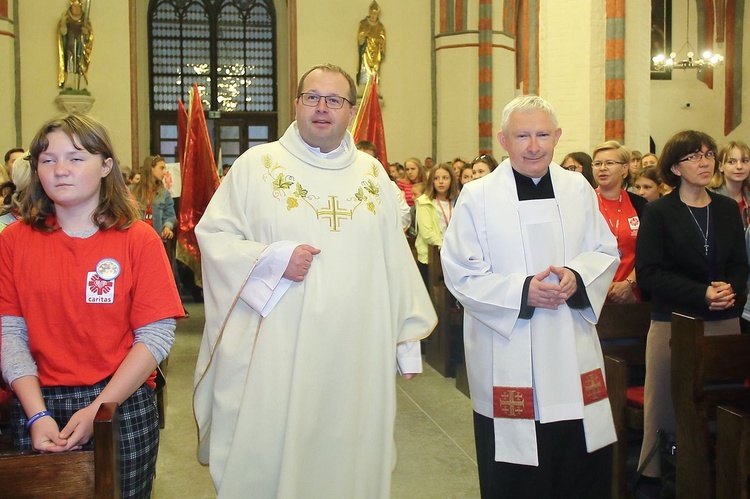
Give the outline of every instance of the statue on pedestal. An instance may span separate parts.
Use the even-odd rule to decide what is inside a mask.
[[[93,43],[93,29],[89,18],[90,0],[83,0],[84,4],[79,0],[69,0],[70,5],[62,15],[58,24],[58,85],[64,89],[85,90],[88,82],[87,77]]]
[[[386,35],[384,25],[379,21],[380,8],[375,0],[370,4],[368,16],[361,20],[358,31],[359,59],[360,63],[357,75],[357,83],[363,85],[367,83],[368,74],[378,74],[381,62],[384,58],[386,42]]]

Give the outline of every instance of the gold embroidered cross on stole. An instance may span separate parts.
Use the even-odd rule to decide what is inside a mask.
[[[526,419],[535,419],[533,392],[532,387],[507,387],[493,386],[493,412],[495,418]],[[584,405],[588,405],[607,398],[608,394],[601,367],[581,375],[581,384]]]
[[[601,367],[580,375],[583,394],[584,406],[607,398],[608,395]]]
[[[535,416],[534,411],[533,392],[531,387],[493,387],[493,394],[494,418],[501,418],[526,419],[534,419]]]

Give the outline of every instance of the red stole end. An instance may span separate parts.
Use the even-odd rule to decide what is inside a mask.
[[[493,387],[493,395],[494,417],[499,418],[526,419],[534,419],[535,415],[533,397],[533,391],[531,387],[496,387]]]
[[[581,381],[584,405],[588,405],[606,398],[608,395],[601,368],[598,368],[581,375]]]
[[[532,387],[502,387],[494,386],[493,391],[494,418],[521,419],[535,419],[533,392]],[[581,383],[584,405],[588,405],[607,398],[608,394],[601,367],[581,375]]]

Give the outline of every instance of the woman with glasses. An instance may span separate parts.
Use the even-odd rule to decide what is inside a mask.
[[[639,467],[657,441],[656,430],[675,431],[675,421],[671,395],[670,321],[672,312],[704,318],[706,335],[739,333],[740,308],[734,297],[744,294],[748,275],[748,267],[742,223],[736,203],[727,197],[710,192],[707,188],[714,173],[717,148],[715,141],[705,133],[690,130],[677,133],[666,142],[658,164],[663,181],[674,188],[672,192],[648,204],[644,210],[636,248],[636,269],[639,285],[651,294],[652,320],[647,339],[644,414],[644,438]],[[660,477],[659,459],[651,459],[644,471],[645,477]]]
[[[426,175],[425,167],[424,167],[419,159],[415,157],[410,157],[404,162],[405,170],[405,176],[397,181],[398,187],[403,191],[406,202],[409,206],[413,206],[414,204],[415,197],[412,191],[412,186],[415,184],[420,184],[424,183]]]
[[[599,208],[616,240],[620,256],[620,263],[608,292],[607,303],[633,303],[642,300],[636,281],[635,262],[635,247],[639,229],[641,212],[646,203],[645,199],[624,189],[624,178],[629,173],[630,151],[616,141],[607,141],[597,146],[593,152],[593,169],[598,186],[596,190]]]
[[[750,222],[750,184],[748,180],[750,173],[750,148],[746,143],[739,141],[730,141],[718,150],[718,167],[711,182],[710,187],[713,192],[730,197],[738,203],[744,226],[746,230]]]
[[[562,167],[567,170],[577,172],[582,174],[593,188],[596,188],[596,182],[593,175],[592,164],[592,158],[586,152],[571,152],[565,156],[561,164]]]
[[[432,169],[429,173],[426,184],[425,193],[416,199],[416,217],[417,235],[415,243],[417,254],[418,266],[426,284],[427,282],[428,245],[442,246],[443,236],[452,217],[453,211],[453,206],[458,195],[458,189],[451,163],[444,163]]]
[[[495,170],[498,165],[497,161],[489,154],[483,154],[474,159],[475,160],[471,163],[473,174],[473,179],[475,180],[483,177]]]

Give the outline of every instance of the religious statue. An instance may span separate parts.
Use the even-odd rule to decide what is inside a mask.
[[[58,24],[58,85],[66,89],[82,90],[86,88],[88,82],[87,77],[93,43],[93,29],[89,18],[90,0],[83,0],[84,4],[79,0],[69,0],[70,5],[62,15]]]
[[[379,21],[380,8],[375,0],[369,5],[369,12],[368,16],[361,20],[358,31],[359,59],[360,62],[357,77],[358,84],[366,84],[367,80],[369,74],[377,74],[381,63],[384,58],[386,41],[386,35],[384,25]]]

